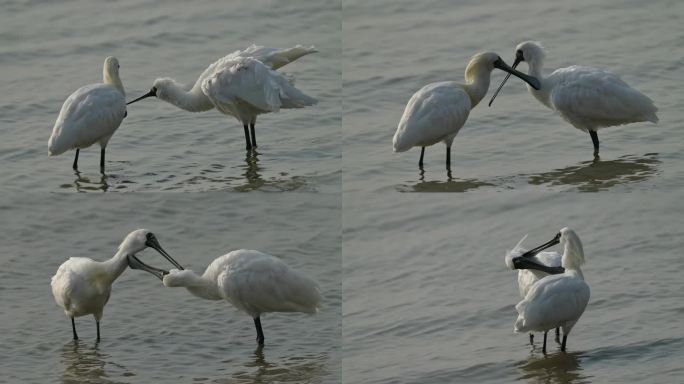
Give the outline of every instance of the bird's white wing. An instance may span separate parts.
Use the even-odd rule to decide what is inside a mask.
[[[393,139],[394,149],[397,152],[405,151],[415,146],[428,146],[443,140],[449,136],[455,136],[467,120],[471,107],[470,98],[461,85],[454,82],[441,82],[427,85],[415,93],[408,102]]]
[[[104,138],[110,137],[120,125],[126,112],[126,108],[124,95],[112,86],[104,84],[92,84],[80,88],[70,95],[64,103],[53,129],[48,145],[49,155],[57,155],[69,149],[86,147]]]
[[[222,69],[229,67],[245,58],[252,58],[262,63],[270,69],[275,70],[288,64],[303,56],[313,53],[318,52],[313,45],[308,47],[299,45],[289,48],[269,48],[253,44],[244,50],[237,50],[214,62],[205,69],[198,78],[193,87],[193,88],[202,87],[202,85],[209,77],[213,76]],[[289,92],[293,95],[290,99],[302,99],[302,97],[297,97],[297,92],[302,93],[292,86],[292,81],[289,80],[285,82],[294,89]],[[305,95],[303,96],[308,99],[308,105],[316,104],[316,100]],[[290,108],[296,108],[302,106],[303,102],[293,103],[301,106],[291,106]],[[288,108],[287,106],[282,107]]]
[[[553,328],[564,322],[577,320],[583,313],[589,300],[589,287],[582,279],[569,277],[565,274],[548,276],[538,281],[531,289],[523,300],[515,306],[520,316],[516,324],[516,330],[520,332],[527,331],[541,331]]]
[[[250,113],[276,112],[281,108],[295,108],[315,104],[316,100],[304,94],[291,85],[287,78],[271,69],[256,59],[250,58],[239,58],[232,61],[224,62],[222,66],[216,68],[215,73],[208,77],[202,84],[202,90],[212,101],[218,109],[236,116],[242,116],[246,107]]]
[[[260,61],[272,69],[277,69],[290,63],[305,55],[317,52],[314,46],[305,47],[301,45],[297,45],[291,48],[270,48],[259,46],[254,44],[243,50],[238,50],[226,56],[224,59],[231,60],[239,58],[250,57]]]
[[[656,111],[653,101],[640,92],[632,88],[616,75],[606,70],[596,68],[580,66],[571,66],[556,70],[548,78],[554,85],[549,98],[554,109],[559,112],[564,119],[578,128],[585,130],[630,123],[640,121],[650,121],[657,122]]]
[[[241,250],[236,252],[235,256],[218,278],[219,292],[228,300],[236,306],[253,315],[266,312],[297,312],[316,313],[320,299],[319,287],[312,280],[291,269],[278,258],[257,251]]]

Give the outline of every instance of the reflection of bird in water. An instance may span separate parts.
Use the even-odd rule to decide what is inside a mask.
[[[77,192],[85,192],[100,191],[106,192],[110,186],[107,181],[109,177],[105,173],[100,174],[99,180],[93,179],[92,181],[89,177],[82,176],[81,172],[75,171],[76,178],[73,184],[67,184],[62,187],[68,188],[75,187]]]
[[[245,163],[244,172],[242,175],[246,178],[246,183],[238,188],[244,191],[252,190],[256,190],[263,186],[265,182],[259,172],[260,168],[258,163],[260,154],[256,150],[247,152],[245,159]]]
[[[435,180],[431,181],[425,181],[421,177],[421,181],[412,185],[399,185],[397,189],[403,192],[464,192],[480,188],[486,186],[494,186],[492,184],[475,179],[450,179],[446,181],[439,181]]]
[[[100,352],[96,343],[93,348],[79,342],[69,342],[63,346],[61,354],[62,358],[63,372],[60,380],[64,383],[112,383],[116,382],[109,379],[112,375],[111,369],[108,373],[105,367],[122,369],[124,375],[131,374],[124,366],[108,361],[110,357],[106,354]]]
[[[564,384],[581,383],[586,382],[587,376],[582,374],[581,360],[582,354],[574,352],[572,353],[558,353],[546,355],[545,357],[537,357],[532,355],[529,359],[516,364],[520,372],[521,376],[518,380],[532,383],[543,383]]]
[[[279,382],[288,383],[292,382],[303,383],[316,382],[320,381],[321,377],[327,374],[326,365],[328,358],[326,354],[309,356],[291,356],[288,352],[288,356],[271,356],[271,361],[267,360],[264,354],[263,346],[258,346],[249,360],[244,363],[244,368],[232,375],[229,382],[250,383],[262,383]],[[235,364],[234,360],[225,361],[225,363]]]
[[[577,165],[533,175],[527,175],[530,184],[539,185],[548,184],[552,186],[564,185],[575,186],[582,192],[594,192],[607,189],[619,185],[643,181],[657,174],[657,168],[661,163],[656,153],[650,153],[641,157],[631,156],[624,156],[615,160],[607,161],[595,160],[581,162]]]

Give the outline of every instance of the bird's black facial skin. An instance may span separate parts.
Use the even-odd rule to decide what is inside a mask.
[[[177,268],[181,270],[185,269],[169,255],[161,246],[155,236],[151,233],[147,233],[145,245],[156,250],[158,252],[163,256]]]
[[[516,74],[507,70],[508,73],[495,92],[490,100],[488,105],[491,106],[493,102],[507,81],[511,74]],[[516,57],[513,64],[510,68],[513,70],[515,70],[521,61],[525,61],[522,50],[516,50]],[[531,81],[526,80],[526,79],[521,77],[521,79],[525,80],[530,86],[536,90],[540,90],[541,84],[537,78],[531,76],[525,75],[532,79]]]
[[[520,61],[525,61],[524,56],[522,50],[517,50],[516,52],[516,56],[513,67],[514,69]]]
[[[540,89],[540,83],[538,79],[534,77],[520,72],[509,66],[499,57],[494,61],[493,66],[508,73],[502,84],[502,86],[511,74],[519,78],[524,81],[536,90]]]

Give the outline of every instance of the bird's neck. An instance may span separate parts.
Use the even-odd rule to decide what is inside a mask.
[[[221,300],[222,298],[218,292],[218,287],[216,281],[193,273],[186,272],[183,276],[181,280],[174,282],[174,286],[184,286],[192,295],[209,300]]]
[[[120,248],[114,256],[110,259],[102,262],[106,273],[107,278],[110,284],[116,280],[124,271],[128,267],[128,262],[127,258],[129,253],[126,249]]]
[[[534,89],[530,84],[526,84],[529,91],[538,101],[550,108],[549,99],[550,94],[549,89],[548,80],[543,77],[542,68],[543,70],[543,62],[540,60],[536,60],[528,63],[528,75],[533,76],[539,80],[541,86],[539,90]]]
[[[125,96],[125,91],[122,83],[118,75],[109,73],[107,70],[103,71],[103,83],[113,86],[118,89],[121,93],[121,94]]]
[[[565,273],[570,276],[580,278],[578,279],[584,280],[584,277],[580,267],[575,267],[577,268],[567,269]]]
[[[475,72],[471,78],[466,79],[467,83],[463,86],[470,98],[471,104],[471,109],[475,107],[484,97],[489,89],[490,81],[490,72],[485,70],[480,70]]]
[[[196,84],[188,91],[184,86],[173,80],[169,80],[165,85],[164,88],[159,90],[157,96],[161,99],[189,112],[199,112],[209,110],[214,107],[208,97],[202,92],[200,84]]]

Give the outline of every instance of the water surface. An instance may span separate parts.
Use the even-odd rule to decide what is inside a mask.
[[[22,191],[100,192],[104,191],[252,191],[338,191],[340,182],[341,68],[340,5],[338,1],[298,1],[283,3],[263,0],[238,2],[204,1],[200,3],[126,0],[114,2],[10,0],[0,4],[0,60],[3,70],[0,76],[3,98],[0,108],[0,160],[3,164],[0,175],[3,185]],[[47,158],[47,141],[62,104],[69,94],[84,85],[102,81],[102,64],[106,56],[115,55],[121,63],[120,73],[129,101],[148,91],[156,77],[170,77],[191,85],[208,65],[234,50],[245,48],[253,43],[274,47],[289,47],[296,44],[315,45],[320,52],[305,57],[281,69],[297,78],[297,87],[320,100],[314,107],[259,116],[257,123],[258,152],[246,156],[242,123],[215,110],[191,114],[159,100],[149,99],[129,106],[128,115],[107,146],[107,176],[103,179],[99,173],[99,145],[82,151],[79,160],[80,175],[72,172],[73,151],[51,158]]]
[[[258,201],[245,194],[206,193],[200,194],[166,194],[152,193],[99,196],[69,194],[14,196],[3,195],[0,199],[1,224],[0,293],[3,309],[0,313],[0,343],[3,347],[0,369],[6,382],[37,383],[132,383],[149,382],[248,383],[327,383],[340,381],[341,305],[340,202],[337,196],[325,194],[280,194]],[[153,230],[164,248],[185,267],[201,273],[213,259],[235,249],[257,249],[280,257],[290,266],[319,282],[323,298],[319,314],[314,316],[299,314],[266,314],[261,317],[267,344],[258,350],[253,320],[224,301],[206,301],[193,296],[183,288],[166,288],[154,277],[141,271],[126,270],[115,283],[101,323],[102,341],[95,343],[95,322],[91,315],[75,319],[80,341],[72,342],[70,321],[54,302],[49,281],[61,263],[73,256],[104,260],[112,256],[127,233],[141,227]],[[138,254],[144,262],[167,269],[173,267],[152,249]]]
[[[344,198],[343,257],[344,261],[343,306],[344,341],[343,380],[349,383],[500,383],[504,382],[541,383],[677,383],[684,373],[681,362],[684,345],[683,301],[681,283],[684,213],[678,197],[662,193],[600,194],[556,194],[514,192],[465,194],[456,199],[453,194],[405,194],[392,198],[375,194],[347,194]],[[586,311],[569,335],[566,354],[550,337],[547,357],[541,353],[540,335],[534,348],[530,346],[527,334],[514,334],[513,327],[517,314],[514,305],[520,301],[515,272],[506,268],[503,256],[527,233],[526,247],[530,248],[548,241],[565,225],[575,229],[582,241],[587,262],[582,268],[592,294]]]
[[[684,178],[684,158],[681,144],[684,95],[678,90],[684,35],[680,25],[684,7],[682,2],[666,0],[646,2],[616,0],[604,1],[480,1],[470,0],[455,2],[443,0],[413,1],[378,0],[371,1],[344,0],[343,5],[344,191],[442,191],[446,192],[527,190],[538,191],[586,191],[681,190]],[[589,135],[574,128],[530,96],[523,83],[515,78],[510,80],[492,107],[486,107],[489,99],[505,74],[499,70],[493,72],[489,93],[474,110],[454,141],[452,148],[452,180],[448,179],[445,167],[445,146],[441,143],[426,149],[424,173],[418,170],[419,148],[396,154],[392,152],[392,137],[406,104],[413,93],[426,84],[442,81],[462,81],[465,68],[472,54],[488,50],[498,52],[504,60],[512,64],[515,46],[524,40],[538,40],[547,47],[546,74],[557,68],[577,64],[608,68],[618,74],[629,84],[652,98],[659,109],[660,124],[640,123],[600,130],[601,162],[593,163],[593,149]],[[526,63],[518,67],[527,72]]]

